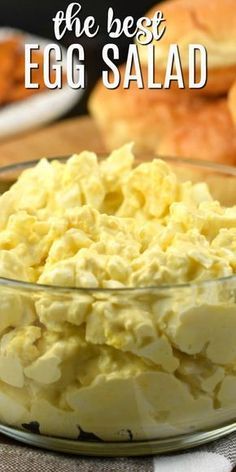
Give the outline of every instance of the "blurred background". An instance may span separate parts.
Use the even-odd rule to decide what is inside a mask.
[[[53,18],[59,10],[66,11],[71,0],[54,0],[37,2],[30,0],[1,0],[0,39],[0,163],[45,155],[49,156],[66,155],[86,148],[100,152],[109,151],[129,142],[135,142],[135,152],[177,157],[201,159],[220,163],[236,165],[236,60],[232,59],[230,51],[236,46],[236,17],[235,0],[186,0],[186,20],[181,24],[178,14],[179,4],[170,0],[165,0],[161,7],[159,0],[144,0],[140,2],[109,0],[78,0],[82,8],[78,17],[83,25],[85,18],[92,14],[100,28],[95,38],[82,37],[78,39],[73,32],[67,32],[61,41],[66,51],[70,44],[80,43],[85,50],[86,90],[73,90],[65,83],[62,89],[48,90],[45,85],[43,48],[49,43],[55,43]],[[167,31],[176,30],[176,24],[180,25],[176,40],[180,42],[183,35],[192,43],[198,43],[200,38],[208,53],[208,80],[204,89],[192,90],[188,88],[188,66],[183,70],[186,90],[177,89],[175,82],[169,90],[139,89],[133,81],[125,92],[122,86],[109,91],[101,84],[95,87],[105,66],[102,60],[102,50],[105,44],[116,42],[120,55],[117,65],[124,63],[127,58],[128,47],[134,40],[123,35],[115,41],[107,33],[107,14],[109,7],[113,8],[115,17],[121,20],[130,15],[136,20],[145,15],[154,6],[162,11],[167,22]],[[40,43],[40,52],[33,53],[33,61],[39,64],[38,69],[32,72],[34,82],[40,84],[39,89],[25,89],[25,68],[24,43]],[[213,11],[213,33],[209,34],[208,30],[203,34],[199,15],[203,15],[203,23],[207,25],[212,19]],[[147,60],[144,55],[141,60],[144,83],[148,72]],[[155,64],[156,75],[165,76],[165,68],[161,69],[157,60]],[[6,26],[20,30],[20,34],[5,30]],[[163,53],[163,65],[167,60],[168,53]],[[225,32],[230,48],[225,47]],[[221,54],[222,46],[226,54]],[[66,60],[63,64],[66,73]],[[119,71],[124,74],[124,67]],[[222,17],[222,7],[225,13]]]
[[[150,7],[158,3],[156,0],[143,0],[139,2],[133,2],[109,0],[96,1],[92,0],[79,0],[82,7],[80,16],[81,20],[88,15],[93,15],[100,26],[100,31],[96,38],[89,38],[83,37],[78,40],[86,50],[86,54],[87,86],[82,99],[66,116],[75,116],[87,113],[87,102],[89,94],[101,74],[101,50],[104,44],[110,41],[106,31],[106,21],[108,8],[113,7],[116,16],[122,19],[126,16],[130,15],[137,19],[145,14]],[[59,10],[65,10],[67,6],[71,3],[69,0],[54,0],[38,2],[30,0],[18,1],[20,0],[0,0],[1,11],[0,26],[9,26],[21,29],[30,33],[50,39],[55,41],[52,19]],[[133,41],[123,36],[116,41],[120,50],[120,63],[124,62],[129,43]],[[61,42],[66,47],[73,43],[78,42],[74,35],[69,33],[65,36]]]

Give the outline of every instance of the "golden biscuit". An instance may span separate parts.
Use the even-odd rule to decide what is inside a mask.
[[[15,60],[17,56],[18,46],[19,46],[16,40],[12,39],[13,40],[9,40],[2,42],[0,42],[0,76],[3,77],[3,76],[9,79],[13,73],[14,69]]]
[[[164,137],[156,149],[157,153],[161,156],[168,156],[188,158],[193,158],[225,164],[236,164],[236,129],[231,118],[226,98],[219,100],[206,102],[196,113],[189,113],[179,125]]]
[[[38,83],[40,88],[36,89],[29,89],[25,88],[24,82],[15,82],[14,87],[12,87],[9,91],[7,95],[7,100],[9,103],[22,100],[27,98],[38,93],[46,90],[46,86],[44,82],[43,70],[42,69],[36,70],[36,69],[32,71],[32,79],[34,83]],[[51,71],[50,75],[52,81],[54,80],[55,72],[56,71]]]
[[[24,43],[24,39],[23,35],[16,35],[0,42],[0,105],[6,105],[13,102],[22,100],[42,91],[47,90],[44,81],[43,67],[44,59],[42,52],[33,50],[31,60],[38,64],[38,69],[32,69],[32,81],[39,84],[39,89],[25,89],[25,66]],[[55,77],[55,71],[51,69],[50,74],[51,80],[54,81]],[[65,81],[65,74],[63,77],[63,84]]]
[[[14,80],[24,82],[25,78],[25,58],[23,48],[20,54],[18,54],[15,66],[14,73]],[[39,65],[39,69],[43,68],[43,55],[41,52],[37,51],[32,51],[31,57],[32,63],[36,63]]]
[[[185,77],[188,75],[188,48],[189,44],[201,44],[206,47],[208,55],[208,84],[202,89],[202,93],[211,94],[222,94],[228,91],[230,87],[236,78],[236,7],[235,0],[170,0],[156,5],[148,12],[147,16],[152,18],[156,11],[162,11],[166,21],[166,31],[162,38],[158,41],[153,42],[156,49],[156,57],[157,67],[165,71],[168,54],[170,44],[178,44],[181,57],[181,61]],[[139,51],[142,63],[146,65],[148,61],[147,54],[147,47],[139,44]]]
[[[145,153],[157,152],[161,155],[166,155],[204,159],[211,161],[220,162],[231,164],[236,162],[236,129],[231,118],[228,104],[226,99],[214,99],[193,95],[187,90],[172,89],[168,90],[163,89],[157,90],[145,88],[140,90],[132,81],[130,89],[125,89],[121,86],[114,90],[107,90],[101,81],[95,89],[90,98],[89,109],[102,133],[105,144],[109,150],[130,141],[135,143],[136,152]],[[124,66],[120,70],[122,78],[124,73]],[[143,75],[146,79],[145,69]]]
[[[4,105],[6,103],[7,99],[8,96],[12,86],[12,81],[6,77],[2,75],[0,75],[0,105]]]
[[[110,90],[106,89],[102,82],[99,82],[92,94],[89,101],[89,107],[90,111],[102,133],[106,146],[110,150],[123,144],[129,141],[135,141],[136,152],[153,152],[164,135],[176,126],[182,119],[186,117],[190,109],[194,111],[201,107],[204,100],[202,97],[193,97],[191,93],[185,89],[181,90],[174,88],[170,90],[164,89],[148,89],[146,83],[147,75],[147,71],[144,67],[143,74],[145,85],[145,89],[139,89],[136,84],[132,81],[129,89],[125,89],[121,86],[114,90]],[[119,71],[123,80],[124,74],[124,66],[122,66]]]

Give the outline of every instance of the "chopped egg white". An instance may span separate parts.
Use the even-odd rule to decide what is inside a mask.
[[[24,171],[10,190],[0,197],[0,277],[56,287],[49,291],[41,287],[38,291],[0,286],[0,420],[21,427],[25,423],[38,422],[40,433],[77,438],[82,429],[103,439],[125,440],[130,438],[143,439],[189,431],[234,418],[236,410],[236,308],[235,299],[236,281],[219,278],[236,275],[236,207],[226,208],[214,200],[206,183],[181,182],[166,163],[158,159],[135,166],[131,145],[126,145],[100,162],[94,153],[85,152],[73,156],[65,163],[43,159],[34,168]],[[195,284],[209,280],[209,284]]]

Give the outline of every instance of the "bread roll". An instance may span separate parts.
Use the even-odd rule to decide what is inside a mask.
[[[125,89],[121,86],[124,74],[124,66],[120,68],[121,78],[121,85],[116,90],[110,90],[106,89],[101,80],[91,95],[89,102],[89,109],[102,133],[107,148],[111,150],[129,141],[134,141],[136,152],[153,152],[157,147],[160,140],[182,120],[185,118],[191,108],[193,112],[203,105],[204,99],[200,98],[194,97],[186,90],[172,89],[174,90],[154,89],[148,89],[146,85],[144,89],[138,89],[136,84],[132,81],[129,89]],[[147,71],[144,67],[143,73],[144,81],[146,84]]]
[[[161,156],[168,156],[199,159],[230,165],[236,165],[236,129],[229,111],[228,104],[226,99],[220,99],[222,100],[208,101],[195,113],[189,113],[170,133],[166,134],[156,148],[156,152]]]
[[[147,14],[148,17],[152,18],[156,11],[162,11],[166,20],[166,31],[163,37],[158,41],[152,42],[155,46],[157,67],[164,71],[166,67],[167,58],[170,44],[178,44],[181,56],[182,65],[186,79],[188,75],[188,44],[201,44],[206,47],[208,54],[208,83],[202,90],[202,94],[222,94],[228,91],[230,87],[236,78],[236,5],[235,0],[170,0],[161,3],[152,8]],[[139,52],[142,64],[147,64],[148,60],[147,55],[147,47],[139,44]]]
[[[101,81],[96,87],[90,98],[89,105],[90,110],[102,134],[107,149],[111,150],[133,140],[135,144],[135,152],[140,153],[152,153],[156,152],[162,155],[196,158],[231,164],[236,162],[236,132],[226,99],[211,99],[193,95],[187,90],[155,90],[146,88],[140,89],[132,82],[129,89],[123,89],[121,80],[121,86],[114,90],[107,90]],[[147,71],[144,67],[143,76],[146,84]],[[120,70],[122,79],[124,74],[124,65]]]

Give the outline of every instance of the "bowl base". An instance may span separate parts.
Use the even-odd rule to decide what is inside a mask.
[[[144,441],[120,442],[91,442],[53,437],[35,434],[4,425],[0,425],[0,432],[8,437],[19,441],[28,445],[62,453],[92,456],[116,457],[121,456],[135,456],[150,455],[173,452],[191,448],[213,441],[236,431],[236,422],[224,426],[210,430],[181,435],[171,438],[166,438]]]

